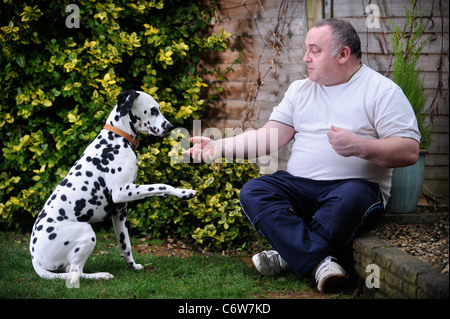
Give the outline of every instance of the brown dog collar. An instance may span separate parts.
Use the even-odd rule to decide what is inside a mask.
[[[139,142],[136,138],[121,130],[111,125],[107,124],[105,124],[105,126],[103,128],[112,132],[128,140],[135,148],[138,147],[139,143]]]

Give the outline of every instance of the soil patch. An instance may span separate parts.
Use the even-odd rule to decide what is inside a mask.
[[[385,240],[391,243],[395,246],[409,254],[416,257],[425,262],[431,265],[444,274],[449,274],[449,216],[448,213],[436,222],[431,224],[407,224],[403,225],[392,223],[382,224],[377,227],[371,232],[380,238]]]

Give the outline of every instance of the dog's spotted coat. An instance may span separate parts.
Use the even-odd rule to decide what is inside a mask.
[[[111,279],[112,275],[108,273],[84,274],[82,268],[96,245],[96,236],[90,224],[111,218],[119,244],[121,254],[129,267],[142,270],[142,265],[134,263],[128,231],[125,225],[127,202],[142,199],[149,196],[163,196],[172,195],[185,199],[195,197],[196,191],[177,188],[163,184],[139,185],[134,184],[138,168],[137,160],[130,141],[104,128],[95,140],[87,148],[53,192],[38,215],[31,234],[30,249],[33,266],[39,276],[51,279],[55,278],[66,279],[73,284],[80,278]],[[174,128],[160,112],[158,103],[149,95],[143,92],[129,91],[118,94],[118,103],[108,118],[107,123],[135,137],[141,132],[163,137]],[[62,273],[57,271],[67,271]]]

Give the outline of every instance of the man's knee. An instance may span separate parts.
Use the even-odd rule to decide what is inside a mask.
[[[255,223],[269,212],[273,211],[281,206],[290,206],[289,203],[285,204],[280,198],[280,191],[278,181],[273,176],[267,175],[250,180],[241,188],[240,195],[240,201],[242,209],[249,220],[255,225]]]
[[[255,189],[259,188],[260,183],[258,182],[258,178],[257,178],[249,181],[244,184],[240,191],[240,198],[241,202],[242,200],[246,201],[249,198],[253,197]]]
[[[250,213],[252,211],[251,207],[254,206],[255,202],[259,199],[257,199],[258,195],[257,196],[258,191],[261,187],[261,183],[259,182],[258,178],[251,180],[244,184],[240,191],[240,203],[243,209],[246,214]],[[247,217],[251,217],[249,216],[247,215]]]

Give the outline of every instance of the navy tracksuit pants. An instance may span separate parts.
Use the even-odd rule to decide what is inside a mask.
[[[378,184],[359,179],[354,179],[331,181],[317,181],[294,176],[284,171],[278,172],[251,180],[244,185],[240,193],[240,202],[245,214],[255,228],[272,246],[282,257],[299,277],[303,277],[308,273],[321,261],[329,255],[338,257],[346,248],[350,247],[356,232],[364,226],[371,226],[383,209],[383,205]]]

